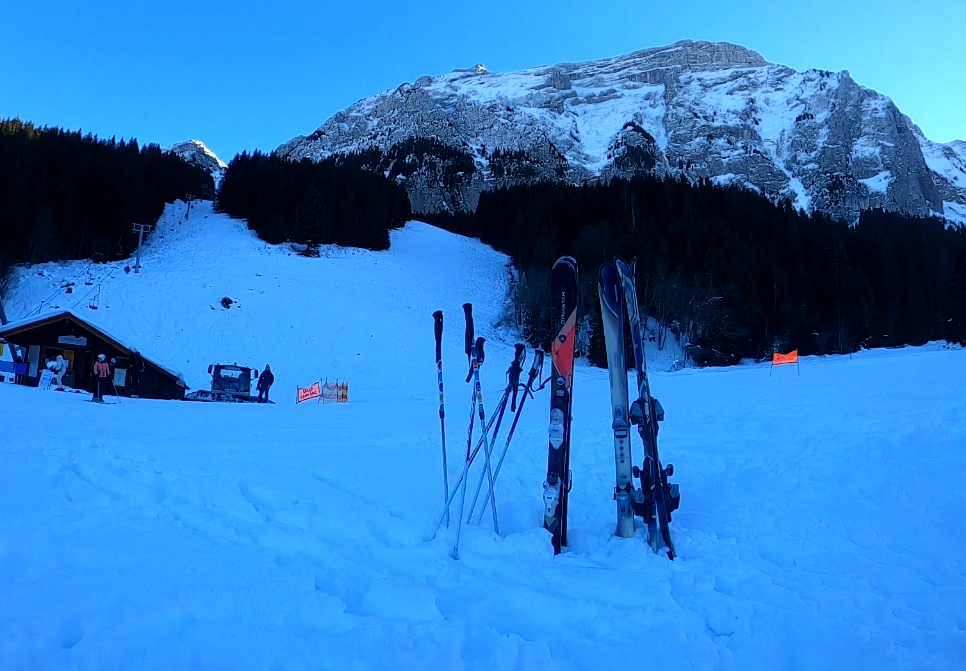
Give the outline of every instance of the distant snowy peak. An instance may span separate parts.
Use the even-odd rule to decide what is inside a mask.
[[[173,145],[166,150],[177,155],[187,162],[202,168],[215,178],[216,184],[220,179],[221,175],[227,166],[217,155],[198,140],[190,140]]]
[[[965,142],[933,143],[887,97],[854,82],[848,72],[800,71],[767,62],[759,53],[734,44],[686,41],[592,62],[566,63],[509,73],[492,73],[482,65],[427,77],[361,101],[332,117],[311,135],[297,137],[277,148],[281,157],[318,159],[373,148],[385,153],[402,144],[428,140],[461,152],[462,161],[439,155],[429,162],[396,153],[395,159],[421,167],[399,171],[417,211],[475,209],[481,191],[526,181],[557,179],[577,183],[590,179],[642,172],[742,184],[775,199],[787,198],[803,211],[819,211],[851,222],[862,210],[881,208],[921,215],[939,214],[966,225]]]

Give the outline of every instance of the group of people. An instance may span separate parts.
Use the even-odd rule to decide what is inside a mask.
[[[113,369],[116,365],[116,359],[111,358],[109,364],[104,353],[98,355],[93,368],[94,385],[92,401],[97,402],[103,402],[103,396],[112,386],[117,395],[113,380],[114,374]],[[138,389],[140,381],[140,376],[145,370],[144,360],[138,352],[134,352],[127,370],[127,379],[130,385],[132,398],[138,398]],[[257,403],[269,403],[269,391],[274,382],[274,376],[271,370],[270,365],[266,364],[265,369],[259,374],[257,384],[258,396]],[[55,378],[59,387],[63,374],[67,369],[67,363],[59,354],[56,362],[49,362],[48,367],[55,371]]]

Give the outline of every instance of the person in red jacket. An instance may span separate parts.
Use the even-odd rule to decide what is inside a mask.
[[[93,368],[94,382],[95,385],[94,394],[91,400],[97,402],[103,402],[103,395],[106,388],[108,379],[111,375],[110,368],[107,362],[105,354],[99,354]]]

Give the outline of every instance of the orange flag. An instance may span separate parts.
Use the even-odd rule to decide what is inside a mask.
[[[787,354],[783,354],[776,352],[773,355],[773,365],[794,364],[798,363],[798,351],[796,349]]]

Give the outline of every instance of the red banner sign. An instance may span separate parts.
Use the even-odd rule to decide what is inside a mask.
[[[316,382],[311,386],[307,388],[297,388],[297,404],[314,398],[318,398],[322,395],[320,382]]]

